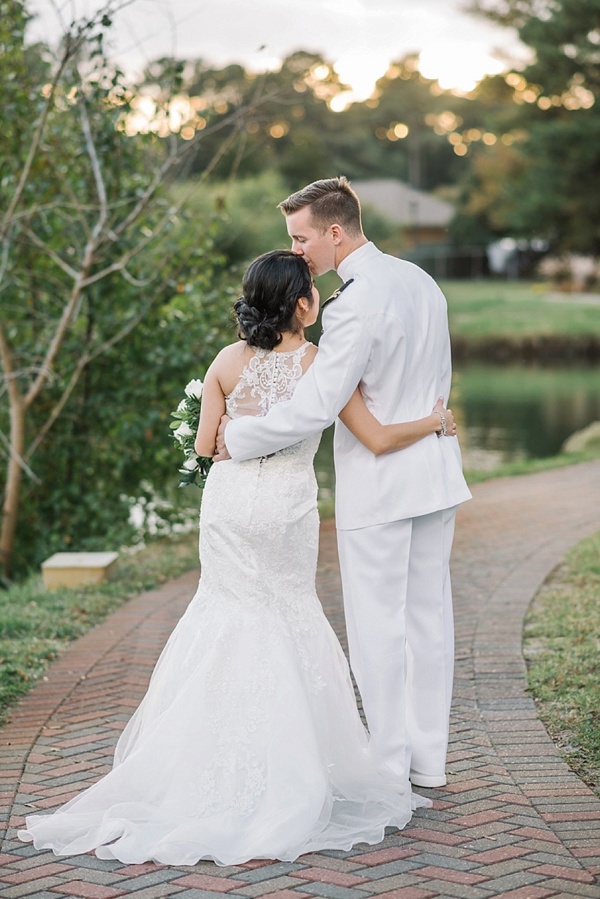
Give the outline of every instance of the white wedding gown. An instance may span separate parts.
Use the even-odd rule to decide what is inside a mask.
[[[130,863],[154,862],[189,866],[204,858],[228,866],[256,858],[293,860],[301,854],[326,849],[348,849],[357,842],[376,843],[383,839],[386,825],[402,828],[410,819],[413,806],[430,804],[411,794],[410,785],[379,773],[370,755],[368,737],[359,718],[346,660],[314,591],[318,543],[317,489],[312,463],[319,439],[315,436],[267,458],[213,465],[202,498],[200,525],[201,578],[197,592],[159,658],[146,695],[117,744],[113,770],[93,786],[51,814],[29,816],[19,838],[64,856],[95,850],[98,857]],[[265,413],[272,403],[289,398],[301,374],[306,343],[293,353],[256,351],[226,405],[230,416]]]

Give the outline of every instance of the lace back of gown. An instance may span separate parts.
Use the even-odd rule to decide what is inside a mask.
[[[268,351],[261,349],[255,349],[254,354],[244,368],[237,385],[226,399],[227,412],[232,417],[243,415],[265,415],[273,404],[291,398],[298,382],[303,374],[302,361],[310,344],[305,342],[296,349],[288,352]]]
[[[311,438],[269,457],[240,463],[224,462],[212,466],[203,495],[200,522],[201,577],[196,594],[159,657],[145,697],[117,742],[113,768],[103,779],[53,813],[28,816],[20,838],[64,856],[95,850],[98,856],[130,864],[153,860],[162,864],[191,865],[203,858],[231,866],[255,858],[292,860],[305,853],[326,849],[348,850],[357,842],[379,843],[388,824],[403,827],[410,819],[414,800],[407,781],[399,783],[377,769],[357,710],[346,659],[317,599],[315,584],[318,542],[317,487],[311,462],[319,440]],[[230,415],[265,414],[273,403],[290,398],[301,375],[306,344],[294,353],[256,352],[226,403]]]

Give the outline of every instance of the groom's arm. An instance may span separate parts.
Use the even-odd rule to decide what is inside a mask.
[[[225,431],[225,442],[229,453],[236,462],[272,453],[321,431],[332,423],[351,397],[362,377],[368,361],[371,345],[370,333],[364,316],[357,313],[354,302],[344,294],[330,304],[323,314],[324,331],[319,344],[319,350],[314,362],[298,384],[292,398],[288,401],[276,404],[264,417],[243,416],[230,422]]]

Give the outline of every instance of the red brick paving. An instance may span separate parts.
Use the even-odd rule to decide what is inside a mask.
[[[223,877],[219,877],[202,874],[190,874],[169,882],[172,885],[187,887],[192,887],[199,890],[210,890],[225,893],[230,891],[240,886],[240,882]]]
[[[533,873],[547,874],[553,877],[561,877],[568,880],[570,879],[584,883],[595,883],[595,878],[586,871],[582,871],[578,869],[568,868],[555,865],[545,865],[531,869]]]
[[[393,846],[384,850],[368,851],[357,857],[362,865],[373,866],[409,857],[416,854],[415,850],[401,846]]]
[[[511,899],[546,899],[546,897],[556,896],[559,894],[554,890],[548,890],[537,887],[528,886],[507,892],[502,895]]]
[[[83,881],[71,881],[62,885],[59,887],[55,887],[53,891],[80,899],[112,899],[124,895],[123,891],[116,890],[100,885],[94,883],[90,883]]]
[[[380,899],[428,899],[440,894],[421,889],[408,887],[377,894]]]
[[[390,832],[379,847],[356,846],[349,852],[312,853],[292,864],[259,860],[224,869],[203,861],[191,869],[103,862],[92,855],[61,859],[16,841],[15,829],[32,808],[49,808],[85,787],[109,768],[116,737],[141,697],[160,649],[196,589],[196,571],[130,601],[97,628],[74,644],[48,669],[47,676],[13,711],[10,722],[0,730],[0,790],[4,839],[0,856],[0,895],[5,899],[67,897],[90,899],[185,897],[251,897],[268,895],[276,899],[302,899],[307,893],[329,899],[427,899],[437,897],[536,899],[557,896],[600,897],[600,800],[572,773],[547,736],[527,691],[521,647],[522,620],[531,598],[571,545],[600,527],[600,505],[589,500],[600,495],[600,462],[510,480],[494,481],[475,487],[475,499],[459,511],[453,566],[457,644],[457,670],[447,788],[426,791],[436,802],[432,810],[419,810],[404,832]],[[318,590],[332,624],[345,644],[333,523],[323,523]]]
[[[290,876],[311,882],[320,882],[349,887],[370,882],[367,878],[351,874],[345,874],[341,872],[324,868],[316,867],[311,867],[301,870],[292,872]]]
[[[433,879],[439,879],[461,884],[477,884],[488,880],[483,874],[475,874],[463,871],[457,871],[452,869],[432,866],[424,866],[426,867],[415,870],[415,874],[421,877]]]

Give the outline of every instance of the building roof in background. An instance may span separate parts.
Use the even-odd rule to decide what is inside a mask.
[[[352,185],[362,204],[367,204],[388,217],[393,223],[408,227],[433,227],[446,228],[455,214],[454,207],[449,203],[422,191],[413,188],[398,179],[352,180]]]

